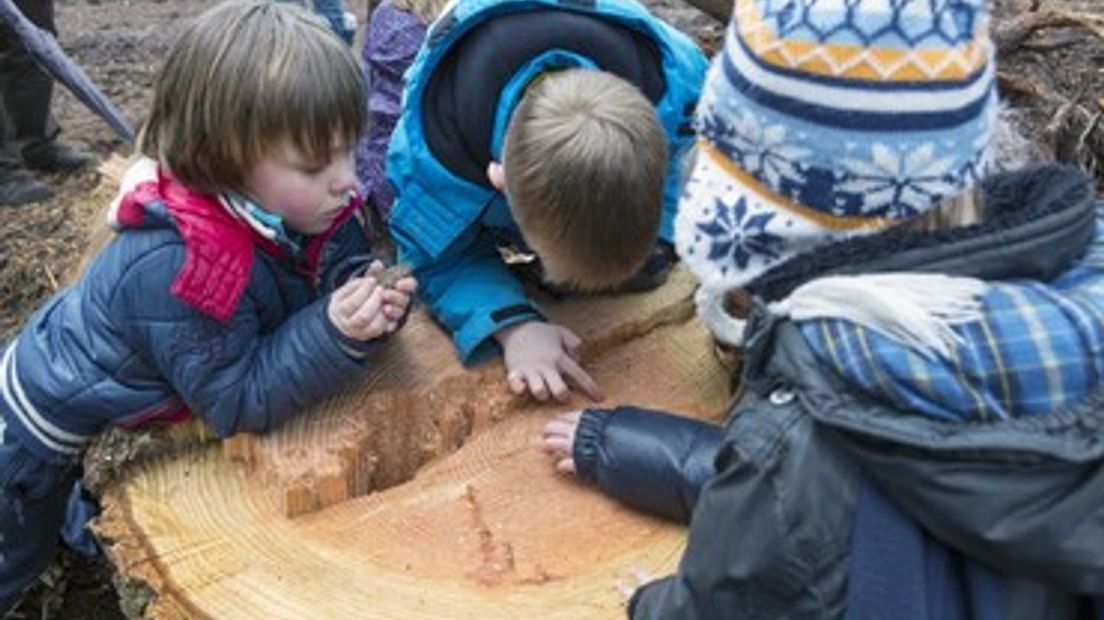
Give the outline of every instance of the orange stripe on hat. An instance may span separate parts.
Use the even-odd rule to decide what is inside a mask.
[[[764,19],[755,0],[737,0],[733,18],[738,27],[738,35],[756,57],[773,67],[829,77],[883,82],[944,81],[961,81],[981,70],[989,60],[989,41],[973,41],[959,46],[939,49],[878,49],[851,44],[820,43],[796,40],[781,40]]]

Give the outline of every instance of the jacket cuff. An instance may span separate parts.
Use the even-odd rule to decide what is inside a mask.
[[[628,618],[632,619],[636,617],[636,612],[641,600],[645,593],[664,583],[673,577],[667,577],[652,581],[641,586],[634,591],[628,602],[627,611]]]
[[[605,429],[613,413],[611,409],[585,409],[581,415],[576,430],[572,456],[575,464],[576,475],[585,482],[593,483],[597,482],[597,470],[601,453],[604,449]]]
[[[544,320],[544,316],[531,304],[525,303],[499,308],[473,318],[460,327],[454,334],[454,341],[459,351],[462,361],[466,364],[474,363],[490,357],[496,343],[493,338],[494,334],[508,326],[523,322],[535,320]]]

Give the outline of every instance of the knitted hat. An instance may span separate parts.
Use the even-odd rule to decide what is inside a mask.
[[[996,106],[992,44],[988,37],[987,0],[736,0],[723,51],[713,61],[697,112],[698,150],[679,207],[675,236],[680,256],[708,290],[719,291],[744,286],[770,268],[814,248],[850,236],[873,233],[924,212],[966,191],[983,175]]]

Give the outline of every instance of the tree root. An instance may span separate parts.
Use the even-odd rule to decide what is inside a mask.
[[[1006,54],[1023,47],[1027,39],[1036,32],[1042,29],[1068,27],[1080,27],[1104,40],[1104,17],[1089,14],[1050,10],[1025,13],[1002,24],[993,31],[993,39],[999,54]]]

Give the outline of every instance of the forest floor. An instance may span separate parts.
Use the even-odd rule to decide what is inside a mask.
[[[1035,146],[1034,158],[1075,163],[1094,173],[1104,186],[1104,4],[1098,0],[994,0],[994,33],[998,46],[1001,91],[1023,134]],[[140,123],[148,107],[153,75],[184,20],[213,4],[215,0],[56,0],[61,45],[135,125]],[[0,339],[10,338],[35,307],[72,278],[102,209],[111,197],[100,184],[97,171],[90,171],[67,178],[49,177],[58,194],[49,202],[17,208],[0,208]],[[112,583],[110,566],[66,552],[35,589],[3,620],[122,620]],[[127,157],[131,152],[99,119],[86,110],[60,86],[55,93],[54,110],[64,130],[63,139],[102,158],[117,154]],[[723,25],[677,0],[656,0],[648,3],[663,17],[697,38],[708,49],[715,49]],[[350,6],[364,22],[366,4]]]

